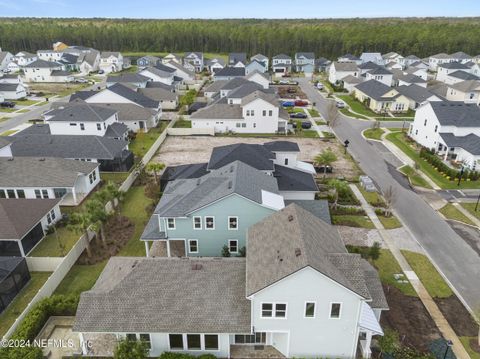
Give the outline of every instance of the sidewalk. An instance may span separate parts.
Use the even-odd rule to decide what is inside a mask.
[[[438,307],[421,282],[416,274],[408,263],[403,255],[381,223],[371,205],[366,200],[358,188],[354,185],[350,183],[350,187],[373,223],[378,230],[387,247],[398,262],[402,270],[414,288],[422,302],[442,334],[444,338],[453,342],[452,350],[458,359],[471,359],[460,340]]]
[[[454,206],[468,218],[478,227],[480,228],[480,220],[476,217],[472,215],[469,211],[462,207],[460,203],[456,202],[458,203],[452,203],[453,205]]]

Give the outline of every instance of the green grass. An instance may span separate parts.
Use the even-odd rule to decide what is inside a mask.
[[[17,132],[17,130],[7,130],[0,134],[0,136],[11,136],[9,135],[13,134]]]
[[[382,139],[382,135],[386,132],[382,129],[380,128],[371,128],[364,131],[363,130],[363,135],[367,138],[369,139],[380,140]]]
[[[362,115],[367,116],[374,117],[379,115],[368,108],[362,103],[353,98],[352,96],[348,95],[339,95],[336,97],[338,97],[346,103],[350,107],[352,111],[358,113]]]
[[[335,136],[332,132],[322,131],[322,133],[325,139],[326,138],[333,138],[331,139],[335,138]]]
[[[0,108],[0,112],[11,113],[17,110],[18,109],[12,108]]]
[[[478,219],[480,220],[480,203],[479,205],[476,212],[475,209],[476,203],[461,203],[462,207],[466,209],[467,211]]]
[[[298,133],[295,134],[295,137],[315,138],[318,138],[319,136],[316,130],[303,130]]]
[[[58,241],[57,236],[53,233],[46,236],[34,249],[29,255],[33,257],[60,257],[64,256],[68,253],[78,240],[81,234],[74,231],[70,230],[66,227],[62,227],[57,229]],[[65,248],[63,254],[59,245],[59,241]]]
[[[369,192],[365,191],[363,187],[358,184],[356,185],[368,203],[375,207],[381,206],[385,206],[385,203],[381,195],[377,192]]]
[[[365,120],[369,120],[370,119],[366,117],[361,115],[356,114],[352,112],[347,108],[342,108],[344,109],[340,109],[340,112],[345,115],[347,116],[356,118]]]
[[[306,110],[308,111],[311,117],[320,117],[320,115],[318,111],[314,108]]]
[[[377,215],[378,218],[386,230],[387,229],[393,229],[400,228],[403,226],[402,225],[398,219],[393,215],[389,216],[391,217],[386,217],[382,215]]]
[[[37,102],[35,106],[40,106],[44,105],[48,103],[47,101],[42,101],[38,103]]]
[[[191,128],[191,121],[185,120],[177,120],[174,125],[173,127],[176,128]]]
[[[14,101],[17,105],[28,106],[32,105],[37,104],[38,100],[32,100],[24,99],[22,100],[14,100]]]
[[[77,294],[77,295],[92,288],[106,264],[107,260],[93,265],[74,265],[67,274],[57,288],[54,294],[63,294],[61,295]]]
[[[365,228],[370,229],[374,229],[375,227],[373,223],[367,216],[361,215],[332,215],[332,223],[335,225],[343,225],[353,227]]]
[[[435,298],[447,298],[453,295],[453,292],[441,276],[427,257],[421,254],[405,250],[401,250],[402,253],[430,295]]]
[[[27,113],[31,110],[29,109],[21,109],[16,112],[17,113]]]
[[[100,172],[100,177],[103,181],[108,182],[112,182],[118,185],[121,185],[125,180],[128,177],[129,173],[127,172]]]
[[[129,149],[133,152],[136,157],[142,158],[150,148],[166,127],[168,125],[167,121],[161,121],[157,127],[151,129],[146,133],[141,132],[137,133],[136,138],[129,143]]]
[[[470,357],[472,359],[480,359],[480,353],[476,351],[474,351],[470,344],[470,339],[477,340],[479,339],[476,337],[459,337],[459,338]]]
[[[329,81],[325,80],[321,80],[320,82],[324,85],[324,90],[326,90],[326,92],[330,93],[334,93],[335,91],[333,87],[332,86]]]
[[[420,157],[418,152],[410,145],[407,142],[405,133],[401,132],[394,132],[387,135],[385,138],[394,144],[413,160],[417,163],[420,169],[429,177],[440,187],[444,189],[480,188],[480,181],[462,181],[459,187],[456,181],[451,181],[447,179],[441,174],[431,165],[427,161]]]
[[[428,182],[421,176],[411,167],[407,165],[400,167],[399,171],[407,176],[413,186],[422,187],[431,189],[432,188]]]
[[[318,125],[326,125],[326,122],[322,120],[317,120],[314,122]]]
[[[400,266],[393,255],[389,250],[385,249],[380,249],[380,257],[374,262],[374,266],[377,268],[381,282],[385,284],[391,285],[399,289],[405,295],[417,297],[417,295],[413,287],[410,282],[406,283],[400,283],[394,278],[394,274],[402,274],[403,272]],[[403,279],[407,280],[405,276]]]
[[[446,218],[462,222],[471,225],[476,225],[473,222],[451,203],[448,203],[438,211],[446,217]]]
[[[20,292],[10,304],[0,315],[0,338],[3,336],[15,321],[16,318],[21,314],[28,304],[30,302],[47,280],[51,273],[49,272],[31,272],[31,279]]]
[[[299,107],[287,107],[287,112],[290,113],[303,113],[305,112],[303,108]]]

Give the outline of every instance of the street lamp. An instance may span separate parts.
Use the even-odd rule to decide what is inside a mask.
[[[443,359],[446,359],[450,348],[451,347],[453,346],[453,342],[451,340],[447,340],[446,343],[446,349]]]
[[[461,179],[463,175],[464,171],[464,167],[463,164],[460,170],[459,177],[459,179],[457,185],[458,186],[460,186]]]
[[[345,154],[347,153],[347,149],[350,142],[347,138],[344,142],[344,150],[345,148],[344,152]]]
[[[476,204],[475,209],[475,213],[477,211],[480,200],[480,193],[479,193]]]

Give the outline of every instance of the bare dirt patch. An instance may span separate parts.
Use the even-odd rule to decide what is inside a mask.
[[[477,336],[479,331],[478,326],[473,319],[470,314],[460,301],[455,295],[453,295],[447,298],[434,298],[434,300],[443,314],[458,336],[474,337]]]
[[[282,86],[277,86],[278,93],[280,98],[285,99],[306,99],[307,97],[303,91],[302,91],[298,85],[286,85]]]
[[[131,222],[129,218],[122,216],[114,216],[109,219],[105,226],[106,242],[106,246],[102,241],[97,238],[92,240],[90,246],[91,255],[89,258],[86,249],[79,258],[77,264],[84,264],[88,265],[95,264],[116,255],[130,239],[133,235],[135,227],[134,223]]]
[[[429,349],[429,345],[432,341],[441,337],[441,334],[419,298],[404,295],[401,291],[394,287],[390,286],[384,285],[384,290],[390,309],[382,313],[381,320],[382,327],[387,326],[397,331],[403,344],[426,353]]]
[[[208,162],[213,148],[215,147],[239,143],[260,144],[276,140],[286,140],[298,143],[300,150],[299,160],[309,162],[313,162],[314,157],[323,150],[330,147],[337,155],[338,161],[334,163],[334,176],[342,176],[348,179],[358,179],[359,171],[355,164],[349,159],[345,157],[343,147],[335,140],[326,141],[316,138],[300,138],[288,137],[260,138],[238,137],[217,137],[195,136],[168,136],[166,140],[162,145],[154,159],[155,162],[163,162],[168,166],[172,166],[184,164]]]

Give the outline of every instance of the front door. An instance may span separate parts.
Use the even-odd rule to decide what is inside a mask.
[[[141,130],[145,129],[145,122],[143,121],[139,121],[139,127]]]

